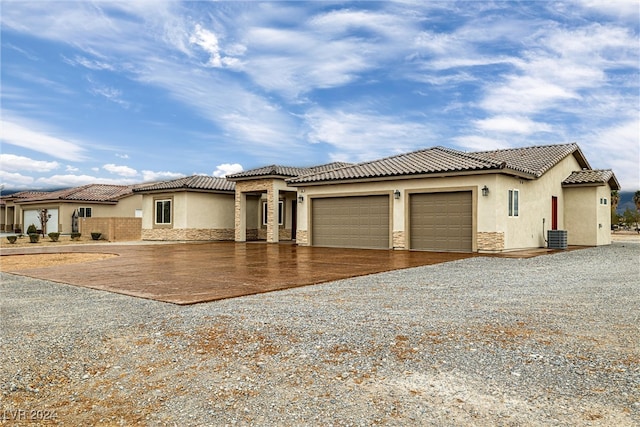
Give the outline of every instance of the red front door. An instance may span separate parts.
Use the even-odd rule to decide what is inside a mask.
[[[552,196],[552,200],[551,227],[552,230],[557,230],[558,228],[558,199],[556,196]]]

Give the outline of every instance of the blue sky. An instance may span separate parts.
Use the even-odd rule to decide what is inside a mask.
[[[81,2],[1,0],[1,155],[0,182],[8,189],[41,189],[99,183],[127,184],[196,174],[221,175],[271,164],[308,166],[337,161],[359,162],[439,145],[470,151],[534,145],[577,142],[594,168],[613,168],[625,191],[640,189],[640,75],[639,8],[637,0],[602,0],[498,2],[481,1],[317,2],[215,2],[105,1]]]

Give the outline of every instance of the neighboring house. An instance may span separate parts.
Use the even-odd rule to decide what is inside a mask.
[[[142,223],[142,240],[167,240],[171,241],[194,240],[234,240],[234,183],[223,178],[195,175],[187,177],[140,187],[134,190],[136,194],[142,197],[143,214]]]
[[[563,144],[468,153],[441,147],[436,147],[327,171],[301,175],[287,180],[287,194],[299,195],[296,241],[301,245],[442,251],[497,252],[528,248],[544,247],[548,229],[567,230],[568,245],[610,245],[610,192],[621,188],[611,170],[592,170],[577,144]],[[244,236],[236,230],[236,240],[242,241]]]
[[[274,244],[282,240],[297,240],[298,201],[299,195],[296,189],[288,186],[285,180],[303,175],[323,172],[351,164],[338,162],[306,168],[272,165],[241,172],[227,176],[226,179],[235,183],[235,213],[234,217],[235,241],[241,241],[265,240]]]
[[[133,193],[134,186],[111,185],[101,184],[90,184],[84,186],[49,192],[28,192],[16,193],[3,199],[6,205],[5,212],[7,217],[5,229],[9,231],[21,230],[24,234],[29,225],[33,224],[39,229],[41,228],[39,217],[40,212],[45,208],[50,217],[47,223],[45,232],[52,232],[71,233],[74,211],[77,216],[81,227],[83,221],[93,218],[133,218],[142,216],[142,196]]]
[[[16,206],[16,203],[23,199],[26,199],[45,194],[48,194],[46,192],[26,191],[17,192],[0,198],[0,217],[1,224],[0,226],[2,231],[12,233],[16,231],[20,233],[27,230],[22,230],[22,215],[18,213],[20,208]]]

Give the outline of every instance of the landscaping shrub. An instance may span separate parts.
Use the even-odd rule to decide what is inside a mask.
[[[27,230],[27,234],[37,234],[37,229],[35,225],[33,224],[32,224],[28,226]]]
[[[59,238],[60,234],[59,232],[50,232],[52,233],[48,233],[48,237],[50,238],[52,242],[57,242]]]
[[[34,233],[30,233],[29,235],[30,243],[38,243],[40,238],[40,234]]]
[[[100,240],[100,239],[102,235],[100,232],[91,232],[91,236],[93,240]]]
[[[81,235],[81,233],[77,232],[72,232],[70,236],[72,240],[74,240],[75,241],[80,239]]]
[[[16,242],[17,238],[18,237],[14,235],[12,236],[7,236],[7,240],[12,244],[14,244]]]

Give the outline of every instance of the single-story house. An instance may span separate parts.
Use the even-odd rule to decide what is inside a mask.
[[[222,178],[198,175],[137,187],[133,192],[142,198],[143,213],[142,222],[142,240],[165,240],[172,241],[195,240],[234,240],[234,214],[235,184]]]
[[[436,147],[327,171],[303,175],[285,180],[288,186],[296,189],[299,201],[296,240],[300,245],[472,252],[497,252],[546,246],[547,230],[565,230],[568,245],[610,245],[610,193],[621,188],[612,170],[593,170],[577,144],[564,144],[474,152],[464,152],[442,147]]]
[[[9,232],[19,230],[24,234],[31,223],[40,229],[41,225],[39,219],[40,212],[44,209],[49,217],[44,232],[72,233],[74,213],[80,223],[89,218],[108,218],[117,217],[134,218],[142,216],[142,196],[132,192],[136,185],[125,185],[89,184],[83,186],[48,192],[23,192],[4,197],[5,207],[5,230]]]
[[[621,188],[612,170],[593,170],[576,143],[475,152],[464,152],[442,147],[436,147],[358,164],[331,164],[313,168],[270,166],[230,175],[227,179],[235,182],[235,240],[240,242],[255,239],[254,220],[258,213],[259,227],[268,243],[293,238],[299,245],[416,250],[479,252],[497,252],[546,246],[547,230],[565,230],[568,245],[602,245],[610,243],[610,192]]]

